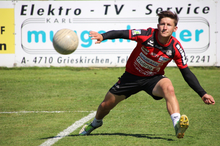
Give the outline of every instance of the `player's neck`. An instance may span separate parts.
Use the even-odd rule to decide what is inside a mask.
[[[158,34],[158,39],[160,43],[164,45],[168,43],[169,43],[169,42],[171,38],[171,36],[167,37],[163,37]]]

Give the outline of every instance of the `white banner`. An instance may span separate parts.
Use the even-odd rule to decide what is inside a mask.
[[[217,39],[216,34],[217,24],[217,9],[215,1],[205,0],[192,0],[182,1],[171,0],[167,1],[97,1],[64,1],[60,2],[56,1],[41,1],[23,2],[21,1],[15,2],[15,50],[15,58],[12,58],[13,62],[10,66],[64,66],[87,67],[93,66],[102,67],[114,67],[125,66],[127,60],[136,43],[129,40],[118,39],[105,41],[100,44],[96,44],[90,39],[88,35],[91,30],[102,33],[111,30],[138,29],[151,27],[156,28],[158,22],[157,15],[160,11],[168,9],[177,13],[179,17],[178,30],[173,34],[181,43],[188,57],[188,64],[191,66],[211,66],[216,65],[217,61]],[[58,30],[64,28],[73,29],[77,34],[79,38],[79,45],[76,51],[69,55],[62,55],[56,52],[52,45],[53,36]],[[172,61],[168,66],[176,66]],[[1,61],[0,66],[6,66]]]
[[[220,4],[219,0],[215,3],[217,3],[216,8],[217,6],[217,12],[216,10],[217,16],[216,18],[217,22],[217,32],[216,30],[217,36],[216,34],[217,37],[217,41],[216,39],[217,42],[217,47],[216,48],[217,52],[217,56],[216,54],[217,58],[217,62],[216,66],[220,66],[220,48],[219,50],[220,46],[220,18],[219,20],[220,16]]]
[[[14,67],[15,53],[15,45],[14,22],[14,5],[12,2],[8,1],[0,1],[0,17],[1,15],[0,24],[0,66]]]

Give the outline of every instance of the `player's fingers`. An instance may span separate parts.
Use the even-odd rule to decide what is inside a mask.
[[[90,31],[89,36],[90,37],[94,37],[95,36],[95,32],[94,31]]]
[[[205,101],[206,104],[209,104],[209,100],[207,98]]]
[[[94,31],[90,31],[89,36],[98,36],[99,34],[99,33]]]
[[[214,105],[215,103],[215,101],[214,100],[206,99],[204,102],[209,105],[210,104]]]
[[[213,99],[209,100],[212,102],[210,103],[214,105],[215,104],[215,100]]]
[[[91,37],[92,40],[99,39],[93,36],[91,36]]]
[[[90,35],[90,36],[92,40],[97,39],[97,40],[100,39],[100,35],[96,34],[94,34]]]
[[[209,104],[209,99],[204,99],[204,103],[207,104]]]
[[[96,36],[90,36],[92,40],[97,40],[100,39]]]
[[[100,44],[102,42],[100,41],[96,41],[95,44]]]
[[[211,104],[215,104],[215,101],[213,97],[211,96],[210,95],[209,102]]]

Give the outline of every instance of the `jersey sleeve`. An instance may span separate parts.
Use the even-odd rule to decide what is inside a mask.
[[[122,38],[123,39],[129,39],[129,30],[112,30],[110,31],[109,31],[105,33],[101,34],[103,36],[103,40],[112,39]]]
[[[146,29],[135,29],[129,30],[129,39],[132,40],[136,41],[140,41],[143,40],[139,38],[142,36],[147,36],[151,35],[154,29],[153,28],[150,28]]]
[[[175,50],[175,53],[174,58],[173,58],[179,69],[183,69],[187,67],[188,67],[187,62],[187,58],[184,50],[180,43],[177,41],[178,42],[173,44],[175,45],[173,46]]]
[[[201,98],[205,93],[206,95],[206,92],[201,86],[198,80],[194,74],[192,73],[188,67],[187,67],[183,69],[180,69],[181,72],[183,77],[190,87],[196,92],[197,92],[197,93]]]
[[[112,30],[105,33],[101,34],[103,36],[103,40],[112,39],[116,39],[120,38],[124,39],[128,39],[136,41],[141,41],[140,36],[147,36],[152,34],[150,33],[154,30],[151,28],[147,28],[149,29],[144,30],[146,29],[139,29],[123,30]]]

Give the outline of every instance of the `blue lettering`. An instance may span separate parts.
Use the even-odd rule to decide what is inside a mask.
[[[42,42],[45,43],[46,41],[46,33],[43,31],[37,31],[39,32],[35,31],[28,31],[27,37],[28,41],[27,39],[28,43],[31,43],[32,41],[31,37],[32,39],[32,33],[35,37],[35,42],[38,43],[39,41],[39,34],[41,34],[42,38]]]
[[[52,31],[50,31],[50,39],[51,43],[53,40],[54,32]]]
[[[200,30],[196,30],[195,33],[195,41],[197,41],[198,43],[199,39],[199,35],[204,32],[202,29]]]
[[[188,30],[182,30],[180,33],[180,39],[185,42],[187,42],[191,41],[191,39],[192,33]]]
[[[36,43],[40,43],[38,42],[42,40],[42,43],[46,43],[47,40],[45,39],[49,39],[52,43],[53,40],[54,32],[55,31],[51,30],[48,32],[42,30],[36,31],[37,30],[33,30],[31,31],[27,31],[27,42],[30,43],[34,41]],[[194,33],[195,33],[195,37],[196,38],[192,38],[192,33],[190,30],[186,29],[182,30],[181,30],[179,34],[177,32],[173,32],[172,36],[175,37],[179,36],[179,39],[184,42],[189,42],[195,39],[196,42],[200,41],[201,35],[204,31],[203,29],[196,29]],[[92,41],[90,37],[89,36],[89,31],[85,30],[79,33],[78,31],[79,40],[80,39],[82,43],[81,42],[81,47],[86,48],[88,48],[92,46]],[[104,30],[98,30],[100,31],[96,31],[101,34],[107,32]],[[127,30],[130,30],[132,26],[128,25],[126,27]],[[114,43],[116,42],[116,39],[112,39],[111,42]],[[121,43],[125,40],[123,39],[119,39],[119,42]],[[132,41],[128,39],[125,41],[130,42]],[[105,40],[101,43],[103,43],[107,42],[107,40]],[[75,30],[74,31],[77,35],[77,31]],[[47,36],[48,35],[50,36]]]
[[[119,42],[123,42],[123,38],[122,40],[120,37]]]
[[[187,29],[181,31],[179,37],[180,35],[180,40],[186,42],[188,42],[192,40],[191,36],[192,38],[192,32],[189,30],[185,30]],[[195,40],[197,43],[200,39],[200,35],[205,31],[202,29],[200,30],[195,30]],[[172,36],[175,37],[176,37],[176,32],[173,32]]]
[[[91,46],[92,45],[92,41],[89,36],[89,31],[83,31],[80,36],[80,39],[85,43],[87,44],[81,44],[81,46],[87,48]]]

